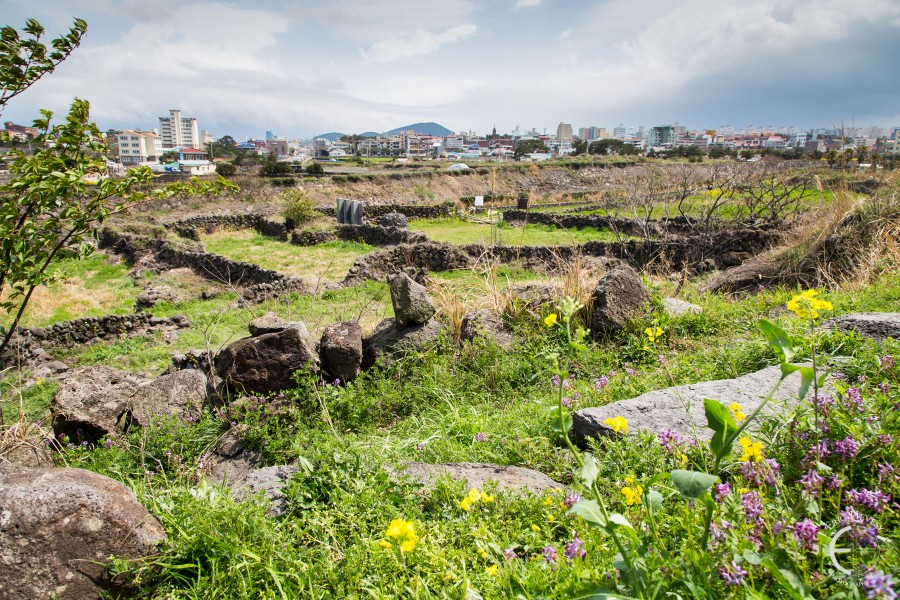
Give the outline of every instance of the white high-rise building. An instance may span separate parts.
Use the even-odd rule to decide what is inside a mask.
[[[130,130],[124,130],[117,135],[118,152],[121,164],[130,166],[150,162],[157,162],[162,154],[162,144],[160,136],[154,133]]]
[[[180,147],[193,148],[199,148],[201,144],[197,122],[196,118],[182,118],[180,110],[172,109],[169,117],[160,117],[160,134],[162,141],[163,147],[168,148]]]

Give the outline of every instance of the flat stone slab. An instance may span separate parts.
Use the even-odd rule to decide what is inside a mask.
[[[479,463],[454,463],[434,464],[418,462],[408,462],[392,474],[406,476],[421,483],[427,488],[432,487],[436,481],[444,477],[457,481],[467,481],[468,486],[482,488],[487,481],[495,481],[500,488],[509,491],[527,491],[539,496],[544,490],[564,487],[543,473],[534,470],[521,467]]]
[[[860,335],[878,340],[882,340],[887,338],[900,339],[900,313],[866,312],[862,313],[849,313],[824,321],[821,326],[827,329],[839,329],[845,331],[855,331]]]
[[[602,422],[617,415],[627,419],[630,433],[645,431],[657,434],[667,429],[673,430],[682,436],[708,440],[713,433],[708,429],[703,403],[705,397],[717,400],[728,406],[732,403],[742,404],[744,414],[749,415],[755,410],[781,377],[780,366],[773,366],[738,378],[709,381],[672,387],[646,393],[634,398],[598,407],[583,409],[573,413],[573,436],[581,443],[588,437],[613,436],[613,430]],[[795,407],[798,403],[800,375],[794,372],[784,380],[763,412],[771,414],[782,413]]]
[[[664,310],[670,316],[679,316],[687,314],[700,314],[704,311],[701,306],[676,298],[663,298],[662,302]]]

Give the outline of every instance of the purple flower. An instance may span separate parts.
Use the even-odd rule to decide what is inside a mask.
[[[895,473],[896,469],[890,464],[882,463],[878,465],[878,469],[879,479],[882,483],[894,480],[896,476]]]
[[[890,390],[890,384],[886,382],[880,384],[878,384],[878,388],[882,393],[887,394]]]
[[[847,500],[851,505],[868,509],[876,513],[881,513],[890,502],[891,497],[879,490],[864,489],[856,490],[856,489],[847,491],[845,495]]]
[[[586,557],[586,551],[584,547],[584,541],[580,539],[576,535],[573,540],[565,545],[565,555],[567,559],[582,558]]]
[[[773,524],[772,529],[772,533],[776,536],[780,534],[784,527],[784,525],[783,521],[779,520]]]
[[[825,480],[820,476],[816,470],[810,469],[799,481],[806,491],[812,494],[818,492]]]
[[[764,506],[761,498],[756,491],[751,491],[742,495],[741,501],[746,515],[746,521],[750,524],[758,523],[764,511]]]
[[[859,444],[852,436],[848,435],[846,438],[835,443],[834,452],[840,459],[846,462],[856,457],[859,451]]]
[[[609,378],[605,375],[601,375],[600,377],[593,380],[593,386],[594,390],[598,392],[602,392],[609,384]]]
[[[848,408],[852,407],[858,412],[862,412],[864,409],[864,402],[859,388],[856,387],[852,387],[847,390],[845,400],[848,404]]]
[[[105,448],[109,449],[110,448],[113,446],[113,442],[112,439],[107,437],[104,443]]]
[[[486,441],[486,434],[483,432],[478,432],[474,437],[474,441],[477,442],[482,442]]]
[[[417,451],[421,452],[425,450],[427,446],[427,442],[422,442],[418,443],[416,447]]]
[[[835,372],[833,376],[834,379],[840,381],[840,380],[844,380],[846,379],[846,375],[842,372]]]
[[[556,549],[552,546],[549,545],[543,548],[543,555],[547,563],[551,564],[556,561],[557,557],[557,553]]]
[[[730,586],[737,586],[742,584],[744,576],[748,574],[736,561],[732,561],[730,565],[721,565],[719,568],[719,572],[720,576],[725,583]]]
[[[818,412],[823,415],[827,416],[829,412],[830,406],[833,404],[834,400],[832,396],[824,393],[820,393],[815,397],[814,402],[815,407]]]
[[[794,537],[802,549],[808,551],[813,552],[817,552],[817,544],[819,528],[808,518],[794,524],[792,527]]]
[[[582,499],[580,494],[570,493],[565,496],[563,503],[569,509]]]
[[[891,355],[887,355],[881,358],[880,367],[887,370],[895,368],[895,360]]]
[[[563,397],[561,400],[561,404],[566,408],[572,409],[572,399],[568,397]]]
[[[512,547],[508,547],[510,548],[506,548],[503,552],[503,555],[505,559],[510,560],[518,558],[518,556]]]
[[[891,576],[871,566],[867,571],[862,580],[862,586],[866,591],[866,598],[871,599],[879,598],[893,600],[897,598],[897,595],[893,588],[893,584]]]
[[[780,473],[780,464],[774,459],[766,459],[765,461],[757,462],[749,461],[742,464],[740,471],[745,480],[757,486],[761,486],[764,483],[769,486],[775,487],[777,483],[776,479]]]
[[[677,446],[681,445],[682,440],[681,436],[676,432],[670,429],[665,429],[657,435],[662,447],[671,452],[675,450]]]
[[[560,383],[560,376],[555,374],[551,380],[551,381],[554,388],[559,387]]]
[[[730,483],[725,483],[721,484],[717,484],[715,498],[716,502],[722,502],[731,492],[731,487]]]
[[[854,542],[860,547],[875,547],[877,543],[878,528],[873,519],[861,514],[854,507],[849,507],[840,512],[839,528],[849,527],[850,529],[848,536],[850,540]]]

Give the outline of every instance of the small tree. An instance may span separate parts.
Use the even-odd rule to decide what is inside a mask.
[[[261,175],[272,177],[290,175],[292,172],[292,167],[286,162],[279,162],[274,153],[269,153],[264,160],[260,172]]]
[[[237,171],[237,167],[233,164],[229,162],[223,162],[221,163],[216,163],[216,172],[220,175],[224,177],[228,177],[234,175]]]
[[[521,140],[517,142],[514,153],[514,157],[518,159],[526,155],[539,152],[544,153],[550,152],[545,144],[540,139],[529,139],[527,140]]]
[[[306,167],[306,173],[311,176],[321,176],[325,174],[323,166],[319,163],[313,162]]]
[[[278,199],[286,203],[281,213],[285,220],[285,226],[289,230],[309,222],[320,216],[313,203],[301,190],[289,190],[279,194]]]

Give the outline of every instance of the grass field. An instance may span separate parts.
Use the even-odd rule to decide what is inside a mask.
[[[248,262],[289,275],[298,276],[326,282],[341,281],[357,258],[374,250],[371,246],[357,242],[335,241],[312,247],[299,246],[272,239],[250,230],[222,231],[203,236],[202,241],[207,251],[235,260]]]

